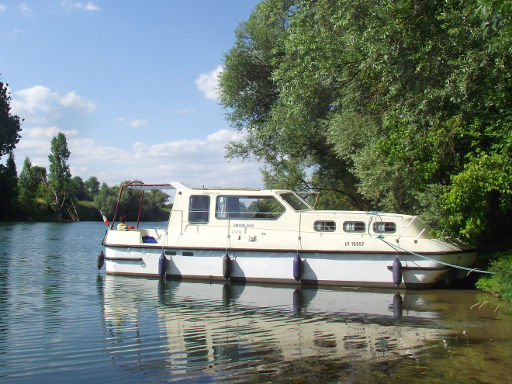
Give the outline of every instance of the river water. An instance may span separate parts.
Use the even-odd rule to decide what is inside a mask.
[[[187,383],[238,382],[310,383],[315,382],[372,383],[509,383],[512,372],[512,310],[509,305],[473,290],[423,290],[313,289],[288,286],[231,285],[112,276],[96,269],[96,261],[105,227],[102,223],[83,222],[70,224],[42,223],[0,223],[0,382],[15,383],[71,382],[150,383],[177,382]]]

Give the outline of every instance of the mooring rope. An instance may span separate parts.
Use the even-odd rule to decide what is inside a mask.
[[[474,268],[465,267],[448,263],[441,261],[413,252],[401,247],[391,243],[385,240],[382,234],[376,237],[385,243],[396,251],[402,251],[421,258],[454,268],[469,271],[469,273],[474,272],[488,274],[495,274],[495,272],[481,270]]]

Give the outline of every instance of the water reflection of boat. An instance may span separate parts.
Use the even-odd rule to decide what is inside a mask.
[[[197,282],[161,281],[149,279],[135,279],[107,275],[103,287],[105,324],[110,351],[114,361],[141,363],[146,353],[154,360],[154,350],[160,350],[162,363],[174,374],[200,369],[229,369],[252,360],[270,361],[281,360],[291,361],[308,356],[320,356],[374,361],[394,359],[406,355],[412,355],[442,337],[444,330],[437,327],[437,313],[423,310],[414,304],[422,299],[413,292],[397,293],[386,291],[336,290],[248,285],[207,284]],[[129,358],[134,353],[138,358]]]

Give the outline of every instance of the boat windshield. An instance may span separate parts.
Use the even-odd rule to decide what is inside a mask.
[[[295,193],[291,192],[286,192],[278,194],[295,210],[311,210],[312,208],[303,200],[297,195]]]

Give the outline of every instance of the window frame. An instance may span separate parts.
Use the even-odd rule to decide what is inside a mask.
[[[231,195],[217,195],[215,201],[215,219],[220,220],[277,220],[286,212],[286,208],[274,195]],[[222,198],[226,198],[226,202],[222,203],[227,207],[234,202],[228,202],[228,198],[235,199],[239,199],[235,202],[239,204],[241,199],[254,199],[254,201],[270,199],[278,205],[281,209],[281,211],[275,213],[275,217],[252,217],[245,215],[250,212],[253,216],[259,214],[267,214],[272,215],[272,212],[263,212],[241,211],[240,209],[237,211],[225,211],[223,214],[221,209],[219,209],[220,204],[219,201]]]
[[[188,222],[192,224],[208,224],[210,220],[210,212],[211,206],[210,208],[211,200],[210,195],[194,194],[196,195],[190,195],[189,199],[188,216]],[[193,209],[193,198],[202,198],[207,199],[207,208]],[[195,220],[191,220],[191,215],[199,215],[196,217],[200,218],[199,213],[206,214],[206,220],[199,219]]]
[[[305,201],[299,196],[295,193],[291,191],[287,191],[283,192],[278,193],[281,199],[283,199],[293,210],[298,211],[305,211],[312,210],[312,207]],[[297,202],[301,206],[301,207],[297,206]]]

